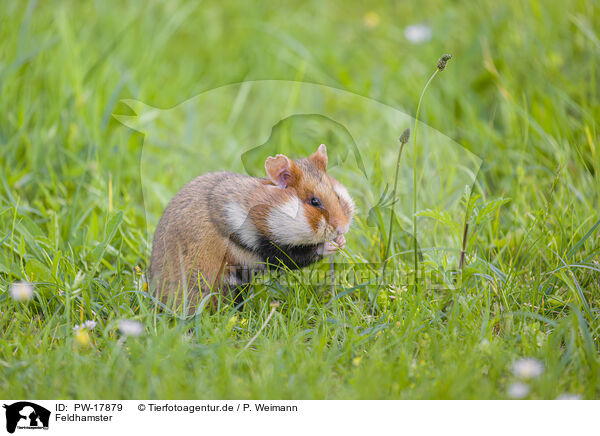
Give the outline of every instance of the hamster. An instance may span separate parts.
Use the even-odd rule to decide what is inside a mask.
[[[346,188],[326,172],[328,160],[326,146],[322,143],[311,156],[294,161],[282,154],[265,159],[266,178],[259,178],[228,172],[207,173],[196,178],[183,187],[169,203],[163,213],[154,235],[148,279],[156,294],[163,299],[173,296],[179,301],[186,294],[193,307],[202,296],[212,292],[229,293],[231,289],[249,283],[253,275],[272,267],[302,268],[344,248],[346,242],[344,235],[348,232],[354,212],[354,204]]]

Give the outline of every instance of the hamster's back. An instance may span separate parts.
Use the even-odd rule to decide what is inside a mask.
[[[176,292],[183,294],[182,282],[186,289],[196,292],[213,287],[218,278],[219,272],[225,258],[228,241],[228,235],[218,228],[221,213],[220,208],[223,203],[237,197],[243,197],[244,188],[257,183],[254,178],[239,174],[224,172],[216,172],[202,175],[194,179],[184,186],[167,205],[159,222],[154,235],[148,279],[158,296],[167,297]],[[224,199],[224,192],[229,192]]]

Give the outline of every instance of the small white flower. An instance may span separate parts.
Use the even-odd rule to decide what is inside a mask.
[[[510,398],[517,399],[524,398],[528,394],[530,389],[528,385],[524,383],[520,382],[515,382],[508,387],[507,394]]]
[[[73,328],[74,331],[80,331],[86,329],[91,331],[92,330],[96,327],[97,323],[95,321],[91,320],[86,320],[84,323],[76,325]]]
[[[28,282],[20,282],[12,283],[10,286],[9,291],[11,295],[14,300],[24,302],[32,299],[34,294],[34,289],[32,284]]]
[[[140,322],[131,320],[121,320],[119,323],[119,329],[123,335],[128,336],[140,336],[144,331],[143,325]]]
[[[530,358],[524,358],[518,360],[513,363],[512,370],[513,374],[518,377],[524,379],[536,378],[542,374],[544,370],[544,366],[543,363],[536,359]]]
[[[557,400],[581,400],[581,396],[580,396],[576,394],[572,394],[564,393],[566,394],[561,394],[558,398],[557,396]]]
[[[405,36],[408,41],[414,44],[418,44],[430,41],[432,36],[432,32],[430,27],[424,24],[416,24],[414,25],[410,25],[405,28],[404,33]]]

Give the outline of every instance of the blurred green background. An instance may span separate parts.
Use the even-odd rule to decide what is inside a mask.
[[[528,382],[527,398],[551,398],[570,393],[586,398],[598,398],[598,351],[600,160],[598,121],[600,117],[600,6],[597,1],[368,2],[292,2],[268,5],[248,2],[126,1],[7,1],[0,3],[0,380],[0,397],[67,398],[506,398],[515,379],[512,361],[529,356],[544,364],[544,374]],[[473,189],[464,286],[457,292],[410,294],[394,282],[355,290],[334,298],[291,278],[268,286],[240,313],[226,306],[211,314],[186,320],[158,311],[146,294],[134,285],[135,267],[145,268],[149,251],[140,173],[143,135],[120,124],[112,115],[133,113],[120,99],[135,99],[165,110],[212,88],[246,80],[275,79],[306,81],[338,88],[385,103],[412,116],[426,82],[443,52],[455,56],[426,92],[420,119],[484,160]],[[363,232],[367,211],[362,211],[354,235],[368,255],[381,254],[385,238],[374,240]],[[26,304],[12,301],[8,285],[18,279],[35,282],[35,298]],[[438,272],[457,265],[457,255],[441,253],[423,259],[424,267]],[[118,322],[126,318],[142,322],[146,333],[140,338],[119,338]],[[73,334],[73,325],[94,318],[99,325],[84,337]],[[431,211],[431,218],[461,235],[463,224]],[[406,26],[423,25],[432,35],[416,42]],[[269,318],[268,324],[250,349],[240,352]],[[283,303],[269,319],[273,298]],[[407,266],[400,260],[393,266],[400,271]]]

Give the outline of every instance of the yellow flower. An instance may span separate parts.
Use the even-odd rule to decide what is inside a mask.
[[[364,16],[364,23],[366,27],[372,29],[376,27],[380,24],[380,15],[373,11],[368,11]]]
[[[75,332],[75,344],[78,346],[83,348],[87,348],[90,344],[90,338],[89,334],[87,330],[82,329]]]
[[[227,328],[228,331],[232,329],[237,323],[238,318],[237,315],[233,315],[228,321]]]

